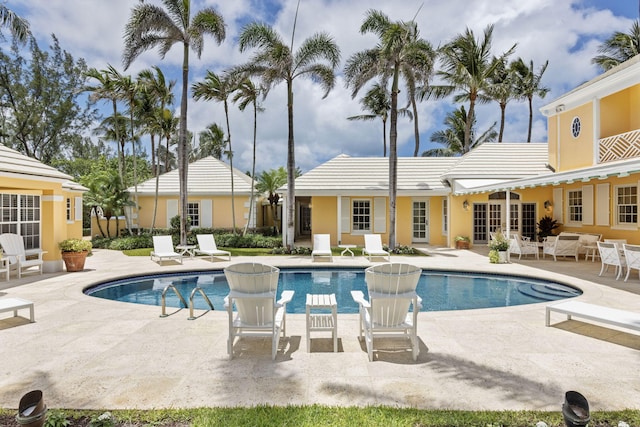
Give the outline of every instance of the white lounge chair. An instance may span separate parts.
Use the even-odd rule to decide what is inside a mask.
[[[367,255],[369,260],[371,260],[371,257],[384,257],[390,263],[390,253],[384,250],[382,246],[381,237],[379,234],[365,234],[364,236],[365,244],[363,250],[363,255]]]
[[[272,359],[275,359],[277,353],[280,335],[286,338],[286,305],[293,297],[295,291],[283,291],[280,300],[276,301],[276,296],[279,274],[279,268],[259,263],[238,263],[225,268],[224,272],[230,288],[230,293],[225,299],[224,305],[228,312],[229,326],[228,351],[229,359],[233,358],[233,348],[235,337],[270,337],[272,341]],[[234,316],[233,308],[234,304],[237,311]]]
[[[622,274],[626,265],[625,259],[621,257],[621,253],[616,244],[612,242],[602,242],[598,241],[597,244],[601,260],[601,270],[598,276],[602,276],[603,272],[607,271],[609,266],[612,265],[616,267],[616,280],[618,280]]]
[[[365,299],[363,292],[359,291],[351,291],[354,301],[359,304],[360,332],[360,338],[364,336],[369,360],[373,362],[374,337],[398,337],[409,338],[411,347],[413,360],[416,360],[419,353],[419,346],[417,336],[417,315],[422,306],[421,301],[415,290],[422,271],[421,269],[413,265],[397,263],[388,263],[370,267],[365,270],[365,277],[369,296],[369,300]]]
[[[150,255],[151,260],[157,259],[157,262],[161,263],[165,259],[174,259],[178,260],[182,265],[183,261],[182,258],[182,254],[175,252],[171,236],[165,235],[161,236],[153,236],[153,241],[154,249]]]
[[[198,243],[198,248],[195,249],[196,254],[203,254],[211,257],[212,262],[214,257],[222,257],[226,256],[230,262],[231,258],[231,252],[218,249],[215,240],[214,236],[211,234],[200,234],[196,235]]]
[[[550,315],[552,311],[567,315],[567,320],[571,320],[573,316],[587,319],[637,331],[640,331],[640,314],[636,312],[623,310],[572,300],[570,300],[546,306],[546,317],[545,322],[546,326],[551,326]]]
[[[535,255],[536,259],[539,259],[539,251],[538,244],[529,240],[530,239],[521,238],[519,234],[513,232],[510,236],[510,241],[509,254],[518,254],[520,260],[522,255]]]
[[[543,250],[543,259],[548,254],[553,256],[555,262],[558,256],[570,256],[575,258],[576,262],[578,261],[579,253],[579,235],[562,235],[562,234],[554,237],[556,238],[544,243]]]
[[[18,278],[20,278],[24,272],[38,271],[41,276],[43,272],[43,262],[42,255],[48,252],[37,249],[25,250],[24,243],[22,236],[11,233],[5,233],[0,235],[0,245],[9,263],[9,270],[17,271]]]
[[[628,280],[631,270],[634,269],[638,270],[640,275],[640,245],[623,244],[623,249],[627,268],[627,272],[624,280],[625,282]]]
[[[333,261],[332,254],[330,246],[330,234],[314,234],[314,238],[313,249],[311,255],[312,257],[312,261],[314,261],[316,257],[329,257],[329,261]]]

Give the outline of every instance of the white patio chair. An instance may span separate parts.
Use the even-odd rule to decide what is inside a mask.
[[[367,285],[369,300],[366,300],[362,291],[351,291],[352,297],[359,304],[360,340],[364,336],[369,360],[373,362],[374,337],[401,337],[410,339],[413,360],[416,360],[419,353],[419,345],[417,335],[417,315],[422,306],[421,301],[415,290],[422,271],[421,269],[413,265],[397,263],[386,263],[367,268],[365,272],[365,278]]]
[[[604,242],[609,243],[613,243],[620,252],[623,252],[623,245],[627,243],[627,239],[604,239]]]
[[[576,262],[578,261],[579,237],[578,235],[564,235],[560,234],[543,246],[543,260],[547,254],[552,255],[556,262],[558,256],[570,256],[575,258]]]
[[[286,338],[286,304],[292,300],[295,291],[283,291],[280,300],[276,301],[276,294],[280,269],[272,266],[258,263],[238,263],[225,268],[224,272],[230,288],[230,293],[225,299],[224,305],[227,310],[229,323],[228,354],[230,359],[233,358],[233,348],[235,337],[270,337],[272,341],[272,359],[275,359],[277,353],[280,335]],[[237,309],[234,317],[233,306]]]
[[[605,271],[608,271],[608,267],[612,265],[616,267],[616,280],[619,279],[626,265],[626,261],[621,255],[621,253],[613,242],[599,242],[598,240],[597,244],[601,260],[601,270],[598,276],[602,276]]]
[[[28,272],[34,272],[38,271],[41,276],[43,273],[43,262],[42,255],[48,252],[37,249],[26,250],[24,246],[24,241],[22,236],[12,233],[5,233],[0,235],[0,245],[6,257],[8,258],[9,268],[10,271],[17,271],[18,278],[21,278],[22,274]]]
[[[640,245],[623,244],[623,250],[626,264],[627,268],[627,272],[624,281],[626,282],[628,279],[632,268],[638,270],[640,276]]]
[[[203,254],[210,257],[212,262],[214,257],[228,257],[229,262],[231,259],[231,252],[218,249],[213,234],[198,234],[196,236],[198,243],[198,248],[195,249],[196,254]]]
[[[538,244],[527,239],[521,238],[519,234],[513,232],[510,236],[510,241],[509,254],[518,254],[520,260],[522,255],[535,255],[536,259],[539,259],[539,253]]]
[[[313,249],[311,254],[312,258],[312,261],[314,261],[316,257],[329,257],[330,261],[333,261],[332,254],[330,246],[330,234],[314,234],[314,238]]]
[[[168,235],[164,235],[160,236],[153,236],[153,242],[154,248],[150,255],[152,261],[156,258],[157,262],[161,264],[164,259],[174,259],[178,260],[181,264],[183,263],[182,256],[180,253],[175,252],[173,245],[172,237]]]
[[[384,250],[382,246],[381,237],[379,234],[365,234],[364,237],[365,242],[363,250],[363,255],[367,255],[369,260],[371,260],[371,257],[384,257],[390,263],[390,253]]]

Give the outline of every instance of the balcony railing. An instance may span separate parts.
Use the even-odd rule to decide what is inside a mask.
[[[603,163],[618,160],[640,157],[640,129],[612,136],[605,138],[599,140],[599,163]]]

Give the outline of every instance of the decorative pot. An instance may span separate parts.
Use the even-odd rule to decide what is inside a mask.
[[[470,249],[470,242],[468,241],[456,241],[456,249]]]
[[[62,258],[65,263],[66,269],[69,272],[73,272],[82,271],[84,268],[85,261],[89,251],[84,251],[82,252],[62,252]]]
[[[498,263],[507,263],[507,251],[498,251]]]

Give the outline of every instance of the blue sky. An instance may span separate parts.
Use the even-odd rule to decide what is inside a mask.
[[[546,121],[538,111],[539,107],[600,73],[590,62],[601,42],[615,31],[628,31],[634,19],[638,19],[638,2],[633,0],[406,0],[397,3],[385,0],[301,0],[296,37],[297,44],[317,31],[328,32],[341,48],[342,57],[336,86],[326,99],[322,99],[322,90],[308,80],[299,79],[294,85],[296,162],[304,172],[341,153],[357,156],[382,156],[381,122],[350,122],[345,117],[361,114],[359,100],[366,90],[353,100],[344,85],[341,70],[347,58],[357,51],[373,47],[376,42],[375,36],[359,34],[359,28],[368,9],[381,10],[393,20],[408,20],[415,16],[422,36],[436,46],[446,43],[469,26],[478,36],[488,24],[495,24],[493,50],[496,55],[518,42],[515,55],[534,62],[536,67],[548,60],[549,65],[543,79],[550,92],[544,100],[535,99],[533,141],[546,141]],[[102,69],[111,64],[124,73],[121,63],[123,29],[137,0],[7,0],[7,6],[28,19],[42,47],[48,46],[52,32],[59,38],[61,46],[77,58],[83,57],[90,67]],[[227,39],[218,47],[212,39],[206,39],[204,52],[200,60],[192,56],[191,83],[201,80],[208,69],[217,72],[247,61],[250,55],[239,53],[236,41],[243,24],[255,20],[269,23],[286,40],[290,39],[297,0],[192,0],[194,10],[211,5],[222,14],[227,26]],[[287,130],[285,86],[281,84],[273,89],[263,104],[265,110],[258,118],[258,171],[285,165]],[[251,169],[252,117],[250,111],[242,112],[231,106],[231,129],[235,166],[244,171]],[[419,106],[419,124],[421,132],[421,151],[434,146],[429,143],[430,135],[441,128],[446,113],[458,107],[450,99],[423,102]],[[181,49],[176,45],[162,61],[155,50],[139,57],[126,72],[135,75],[142,69],[157,65],[171,78],[179,80]],[[197,134],[210,124],[225,122],[222,105],[190,100],[188,117],[190,130]],[[508,105],[504,142],[526,142],[528,111],[525,103],[513,102]],[[400,156],[411,156],[414,148],[413,123],[400,119],[398,147]],[[481,132],[500,118],[498,104],[485,104],[478,109],[478,128]],[[145,0],[159,5],[161,0]],[[182,89],[178,83],[175,95]]]

